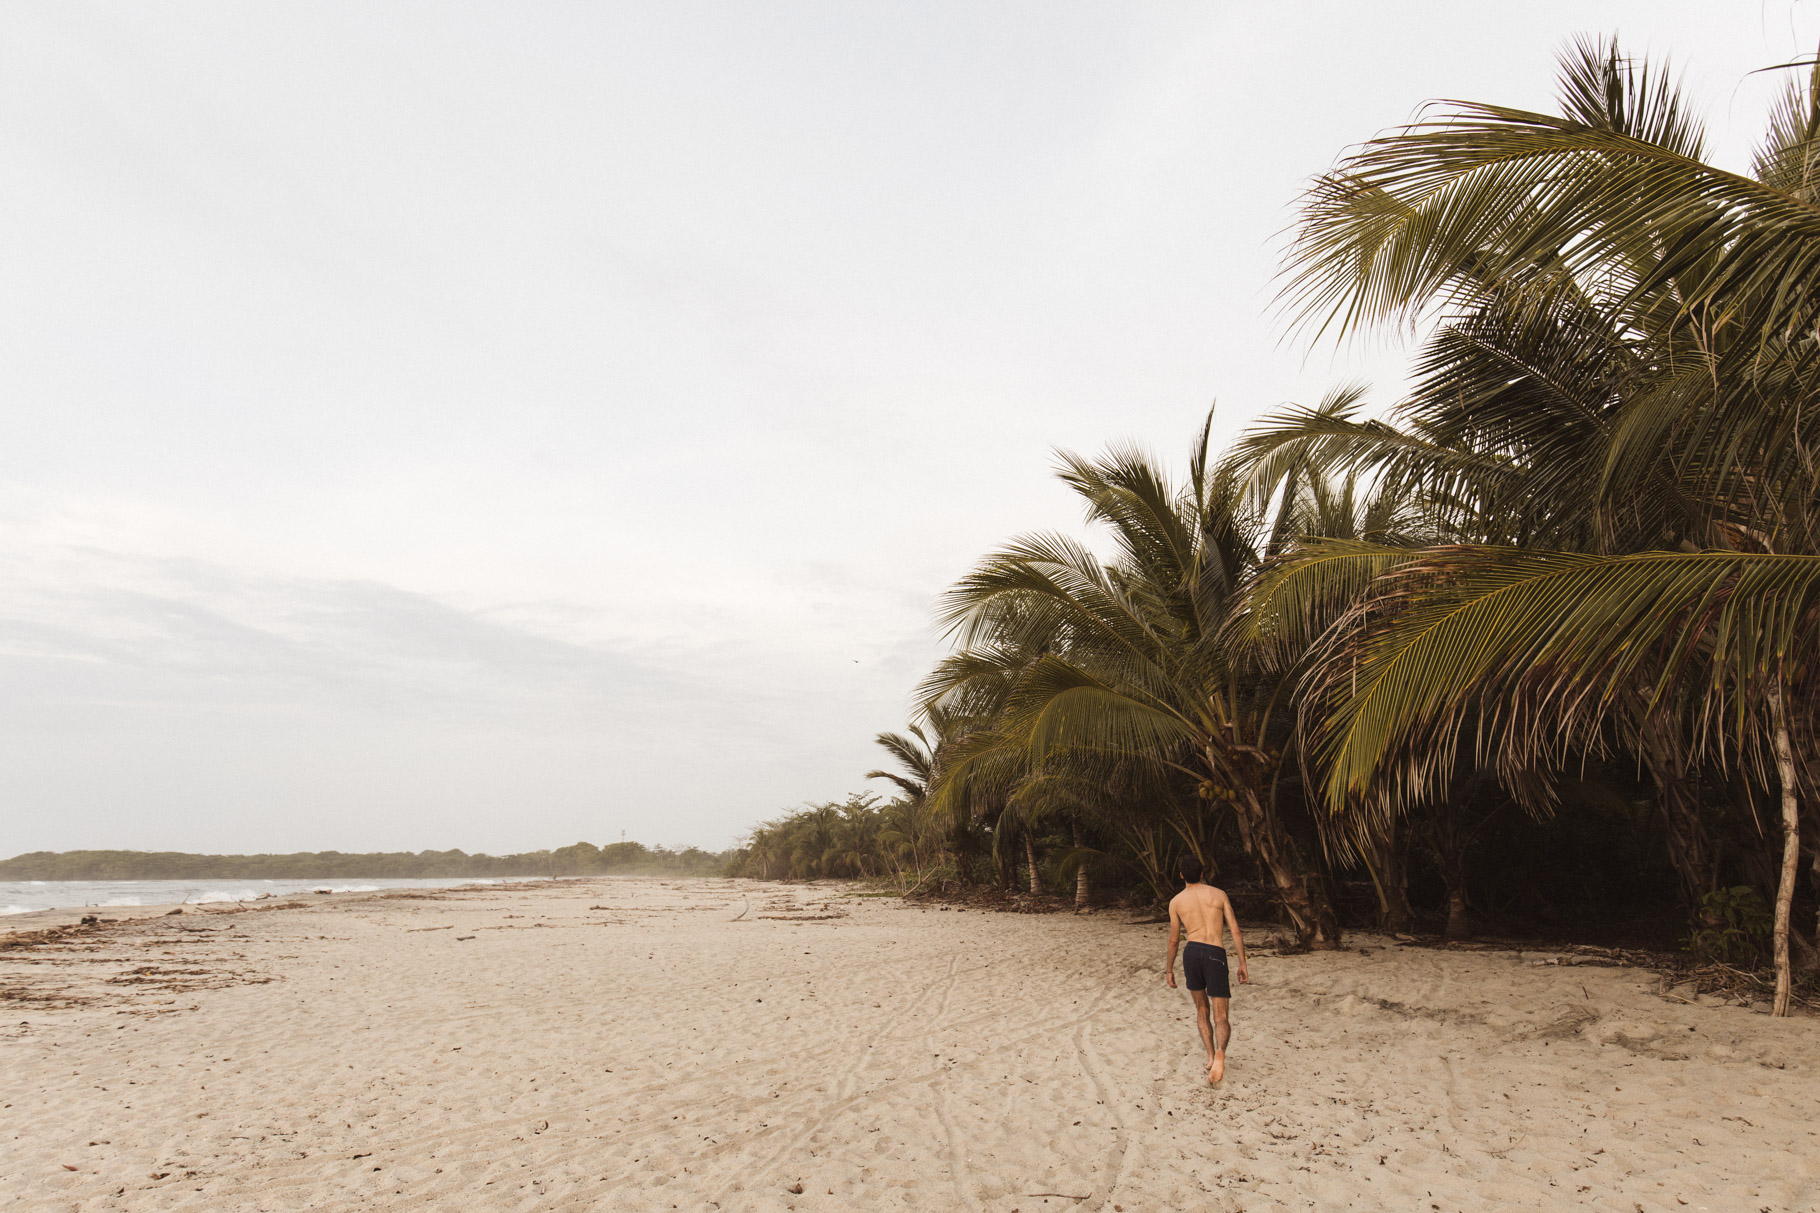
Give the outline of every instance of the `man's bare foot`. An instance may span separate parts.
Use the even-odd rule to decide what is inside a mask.
[[[1223,1080],[1225,1065],[1225,1059],[1223,1054],[1216,1054],[1210,1063],[1208,1074],[1208,1085],[1214,1085],[1219,1083]]]

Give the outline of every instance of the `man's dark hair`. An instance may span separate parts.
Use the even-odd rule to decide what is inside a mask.
[[[1201,881],[1203,877],[1203,867],[1201,861],[1191,854],[1184,854],[1178,862],[1177,868],[1178,874],[1184,882],[1192,883]]]

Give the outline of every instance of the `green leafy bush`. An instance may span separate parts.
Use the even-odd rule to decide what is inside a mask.
[[[1749,885],[1739,885],[1712,892],[1702,899],[1701,922],[1707,924],[1694,931],[1687,941],[1688,949],[1703,958],[1743,968],[1755,968],[1766,962],[1769,955],[1773,923],[1772,915],[1757,891]]]

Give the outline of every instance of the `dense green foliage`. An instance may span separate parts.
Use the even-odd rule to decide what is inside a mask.
[[[1803,800],[1813,816],[1820,593],[1820,491],[1814,460],[1820,354],[1820,62],[1776,107],[1749,175],[1705,163],[1702,132],[1673,82],[1605,42],[1581,42],[1562,61],[1559,116],[1467,103],[1366,143],[1311,191],[1292,256],[1292,301],[1310,323],[1342,334],[1385,320],[1432,322],[1412,391],[1388,425],[1341,416],[1283,416],[1243,452],[1255,464],[1307,459],[1370,477],[1417,509],[1416,533],[1371,552],[1298,544],[1253,594],[1256,637],[1318,636],[1300,659],[1301,734],[1324,807],[1366,851],[1409,816],[1449,824],[1462,780],[1491,781],[1535,815],[1555,811],[1560,774],[1604,755],[1626,755],[1654,792],[1689,909],[1710,920],[1713,894],[1730,875],[1773,897],[1778,1014],[1787,1010],[1797,949],[1811,968],[1815,942],[1795,927]],[[1328,574],[1370,558],[1380,562],[1367,581]]]
[[[469,854],[459,850],[354,854],[335,852],[240,855],[215,855],[166,852],[107,851],[33,852],[0,861],[0,880],[324,879],[573,876],[600,874],[706,874],[724,867],[726,856],[690,848],[679,851],[646,847],[636,842],[621,842],[599,847],[580,841],[564,848],[500,856]]]
[[[874,796],[854,795],[843,801],[806,806],[754,828],[745,846],[730,854],[724,869],[730,875],[774,879],[889,877],[901,881],[910,873],[923,870],[939,856],[938,841],[910,801],[896,800],[880,804]]]
[[[1287,303],[1311,333],[1341,338],[1389,322],[1420,336],[1411,392],[1378,419],[1352,390],[1266,418],[1221,457],[1201,432],[1182,476],[1133,449],[1061,458],[1059,475],[1082,503],[1094,536],[1023,535],[984,557],[942,603],[955,649],[920,686],[916,737],[880,735],[904,769],[905,838],[927,829],[956,878],[1044,883],[1047,857],[1087,901],[1095,874],[1161,895],[1172,855],[1186,850],[1266,887],[1302,942],[1333,947],[1346,920],[1403,930],[1429,912],[1455,937],[1485,920],[1526,929],[1582,919],[1656,919],[1706,950],[1737,955],[1762,922],[1738,907],[1771,905],[1769,937],[1785,1014],[1796,968],[1820,969],[1820,849],[1802,885],[1802,818],[1812,823],[1820,762],[1820,175],[1820,63],[1777,106],[1749,174],[1706,164],[1701,129],[1673,82],[1604,41],[1581,41],[1562,58],[1559,115],[1449,102],[1356,148],[1309,190],[1291,249]],[[836,867],[855,873],[886,863],[847,849]],[[793,818],[767,826],[781,839],[808,828]],[[806,872],[793,849],[774,870]]]

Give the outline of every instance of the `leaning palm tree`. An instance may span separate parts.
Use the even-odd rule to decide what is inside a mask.
[[[1358,553],[1326,566],[1353,580],[1369,559],[1386,565],[1325,635],[1323,657],[1303,688],[1304,719],[1332,812],[1395,807],[1442,791],[1469,721],[1480,752],[1510,780],[1608,741],[1669,708],[1690,723],[1660,736],[1687,757],[1746,767],[1779,802],[1783,852],[1775,910],[1776,1014],[1789,1010],[1791,903],[1799,856],[1799,800],[1813,752],[1809,733],[1820,606],[1820,486],[1813,461],[1820,372],[1820,67],[1778,107],[1752,174],[1731,173],[1704,162],[1700,131],[1672,82],[1603,42],[1582,42],[1564,58],[1560,116],[1467,102],[1371,141],[1313,187],[1294,250],[1289,302],[1314,330],[1342,334],[1385,321],[1440,325],[1425,354],[1426,394],[1412,401],[1415,425],[1381,431],[1320,420],[1295,437],[1409,483],[1466,543],[1408,554]],[[1298,601],[1334,603],[1345,595],[1306,590]]]
[[[887,780],[904,792],[912,804],[919,805],[924,801],[935,770],[940,731],[939,726],[933,726],[931,731],[936,735],[935,741],[917,724],[908,725],[909,736],[894,731],[877,734],[876,743],[897,759],[902,773],[876,769],[866,773],[865,778]]]

